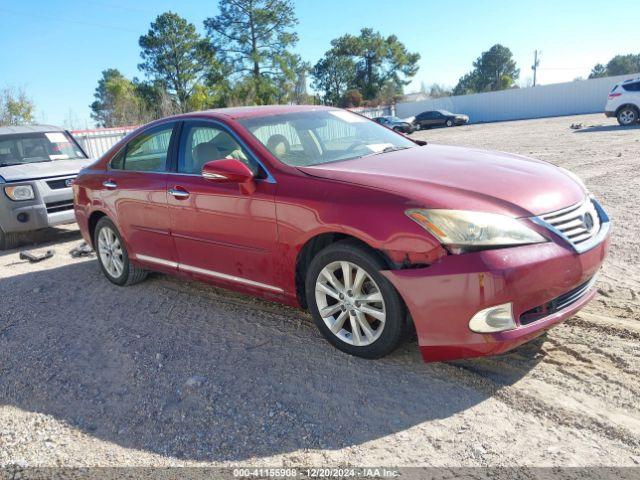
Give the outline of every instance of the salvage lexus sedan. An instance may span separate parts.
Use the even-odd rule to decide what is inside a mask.
[[[85,239],[94,246],[102,271],[113,284],[130,285],[143,280],[149,270],[191,277],[289,305],[309,308],[322,335],[337,348],[354,355],[373,359],[390,353],[413,328],[425,362],[502,353],[536,337],[583,307],[593,296],[594,279],[606,254],[610,222],[604,211],[575,175],[550,164],[522,156],[413,141],[352,112],[326,107],[269,106],[213,110],[163,119],[142,127],[119,142],[98,161],[81,172],[74,184],[76,218]]]

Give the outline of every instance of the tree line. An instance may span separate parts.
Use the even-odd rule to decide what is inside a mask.
[[[631,74],[640,72],[640,54],[636,54],[616,55],[605,65],[599,63],[594,66],[588,78],[597,78],[611,76]]]
[[[393,103],[403,95],[404,88],[418,72],[419,53],[409,51],[396,35],[385,36],[371,28],[362,28],[358,34],[345,34],[331,41],[328,49],[315,64],[303,60],[294,50],[298,40],[296,29],[298,22],[291,0],[219,0],[218,14],[203,21],[203,35],[194,25],[172,11],[159,14],[138,41],[141,59],[138,68],[142,77],[127,78],[116,67],[103,70],[94,93],[95,100],[90,106],[92,118],[102,127],[132,125],[183,112],[238,105],[287,104],[326,104],[344,107],[371,106]],[[520,71],[509,48],[497,43],[472,62],[472,70],[462,76],[452,89],[437,84],[421,86],[421,91],[432,98],[516,88]],[[34,120],[34,106],[23,90],[9,89],[0,90],[0,125],[30,123]],[[592,70],[590,78],[640,72],[640,54],[616,55],[606,65],[598,64]],[[315,93],[308,94],[308,82]]]
[[[95,91],[95,101],[90,105],[92,118],[102,127],[135,124],[175,113],[234,105],[288,103],[324,103],[345,106],[386,103],[403,94],[403,88],[418,71],[419,54],[410,52],[395,35],[386,37],[370,28],[363,28],[358,35],[345,35],[332,41],[331,47],[314,66],[292,52],[299,38],[295,28],[298,23],[291,0],[219,0],[219,15],[203,20],[205,35],[199,34],[195,25],[173,12],[162,13],[151,24],[148,32],[138,39],[142,62],[137,66],[143,78],[127,79],[116,67],[104,70]],[[316,94],[310,95],[306,89],[309,75]]]

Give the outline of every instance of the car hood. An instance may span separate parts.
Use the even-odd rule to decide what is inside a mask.
[[[549,163],[513,154],[467,148],[430,144],[425,146],[320,165],[299,168],[305,173],[312,176],[350,183],[398,193],[409,199],[408,206],[415,207],[440,208],[491,212],[517,217],[533,216],[558,210],[584,200],[586,193],[583,187],[567,173]]]
[[[58,160],[0,167],[0,177],[9,182],[63,176],[77,175],[80,170],[96,160],[91,159],[75,159],[71,160]]]

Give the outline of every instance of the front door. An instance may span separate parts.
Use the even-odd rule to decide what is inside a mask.
[[[262,292],[281,293],[282,289],[274,274],[274,254],[277,237],[277,229],[275,213],[275,183],[266,176],[265,172],[248,150],[241,146],[232,131],[220,123],[211,121],[188,121],[183,125],[178,152],[177,172],[168,175],[168,201],[172,232],[179,260],[179,269],[192,274],[236,287],[240,286]],[[252,193],[243,192],[237,183],[212,182],[201,177],[201,168],[208,161],[235,158],[246,164],[256,175],[256,190]]]

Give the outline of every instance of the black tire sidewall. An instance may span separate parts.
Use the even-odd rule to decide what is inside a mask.
[[[129,276],[130,264],[127,249],[119,232],[114,223],[108,217],[103,217],[98,222],[94,234],[94,243],[97,259],[98,257],[98,262],[103,273],[108,280],[117,285],[122,286],[126,284]],[[117,278],[112,277],[107,271],[103,264],[100,256],[98,239],[99,233],[103,227],[109,227],[115,234],[118,238],[123,252],[123,270],[121,275]]]
[[[306,300],[316,325],[325,338],[335,347],[349,354],[366,358],[379,358],[388,354],[396,348],[402,338],[406,316],[404,304],[401,298],[391,283],[379,272],[386,267],[382,259],[349,242],[339,242],[326,248],[317,254],[310,264],[305,281]],[[315,297],[315,284],[320,272],[326,265],[339,260],[345,260],[364,268],[374,280],[380,289],[384,299],[387,317],[384,328],[380,336],[373,344],[365,346],[353,346],[343,341],[333,334],[324,322],[319,313]]]

